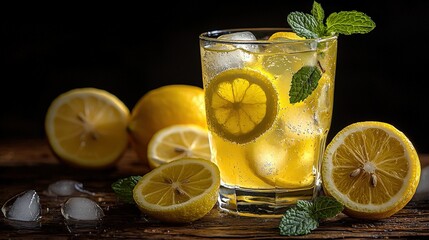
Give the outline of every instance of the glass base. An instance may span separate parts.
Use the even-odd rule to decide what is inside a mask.
[[[242,216],[257,217],[266,217],[271,218],[282,217],[287,209],[295,205],[298,200],[311,200],[319,193],[320,185],[317,185],[310,188],[300,189],[260,189],[230,188],[225,186],[221,186],[220,189],[218,201],[220,209],[229,213]]]

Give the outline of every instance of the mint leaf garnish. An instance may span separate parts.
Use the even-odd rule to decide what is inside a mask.
[[[316,19],[319,23],[319,24],[323,24],[323,21],[325,17],[323,8],[320,6],[322,5],[316,2],[313,2],[313,6],[311,12],[311,13]]]
[[[292,28],[293,30],[298,36],[308,38],[318,38],[321,30],[319,27],[319,23],[317,19],[312,15],[300,12],[293,12],[288,15],[287,20],[287,21]]]
[[[314,1],[310,15],[305,13],[295,11],[290,13],[287,17],[287,21],[291,28],[298,36],[307,38],[321,38],[338,34],[342,34],[349,35],[358,33],[363,34],[367,33],[373,30],[376,26],[369,16],[361,12],[355,11],[342,11],[338,13],[331,13],[326,20],[326,26],[324,23],[325,13],[322,7],[318,2]],[[290,103],[296,103],[304,100],[308,96],[310,95],[315,88],[321,76],[315,69],[303,69],[308,67],[304,65],[298,72],[294,74],[292,81],[292,87],[289,93]],[[308,72],[312,72],[314,70],[316,75],[308,75]]]
[[[326,22],[327,26],[326,32],[329,34],[339,33],[342,34],[349,35],[358,33],[363,34],[367,33],[371,31],[375,28],[375,24],[370,17],[365,14],[361,12],[355,11],[342,11],[338,13],[333,13],[329,15]]]
[[[342,11],[338,13],[331,13],[326,20],[326,26],[324,23],[325,14],[322,6],[318,2],[314,1],[310,15],[305,13],[295,11],[290,13],[287,17],[287,22],[295,33],[301,37],[310,38],[314,38],[325,37],[337,34],[342,34],[349,35],[358,33],[363,34],[367,33],[373,30],[376,25],[369,16],[361,12],[355,10],[351,11]]]
[[[343,205],[336,201],[333,197],[321,196],[312,201],[302,200],[297,201],[297,204],[286,211],[281,220],[279,226],[280,231],[280,235],[292,236],[308,234],[319,226],[319,221],[323,219],[334,217],[343,210]]]
[[[133,189],[141,177],[142,176],[131,176],[129,177],[120,179],[113,183],[112,184],[111,186],[117,197],[121,200],[127,203],[134,203],[133,194]]]
[[[304,235],[309,233],[318,227],[318,222],[311,215],[311,211],[301,208],[295,207],[291,207],[293,208],[288,209],[282,218],[279,226],[281,235],[289,236]]]
[[[317,88],[318,82],[321,77],[322,73],[318,66],[304,66],[293,75],[291,88],[289,92],[289,100],[291,104],[296,103],[304,100],[308,96]]]
[[[343,211],[344,207],[344,206],[333,198],[331,197],[323,196],[319,196],[321,197],[316,198],[314,202],[314,210],[313,214],[316,219],[323,219],[335,217],[338,213]]]

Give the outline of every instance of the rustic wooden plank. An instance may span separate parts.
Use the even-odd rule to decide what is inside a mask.
[[[233,216],[222,212],[216,207],[204,218],[189,224],[166,224],[143,216],[135,206],[118,201],[111,189],[110,185],[119,178],[131,175],[142,175],[148,171],[139,161],[133,151],[129,149],[115,168],[99,171],[74,169],[61,164],[54,157],[45,141],[37,140],[0,141],[0,203],[3,204],[7,199],[20,192],[34,188],[40,194],[43,211],[43,217],[38,225],[26,228],[12,224],[1,216],[0,221],[0,238],[10,239],[68,239],[72,238],[101,239],[197,239],[205,238],[216,239],[281,239],[286,237],[279,235],[279,218],[253,218]],[[377,221],[365,221],[353,219],[341,214],[335,218],[321,223],[320,227],[308,235],[292,237],[287,239],[385,238],[422,238],[429,237],[429,200],[411,202],[403,209],[392,217]],[[72,179],[82,182],[85,188],[96,193],[93,197],[105,211],[106,215],[101,223],[94,225],[77,225],[64,220],[60,211],[60,205],[68,198],[64,197],[50,197],[42,194],[49,184],[60,179]],[[421,155],[422,166],[429,165],[429,155]]]

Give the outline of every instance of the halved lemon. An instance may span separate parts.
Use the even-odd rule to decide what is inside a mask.
[[[420,164],[417,152],[405,134],[388,123],[373,121],[366,121],[352,124],[346,127],[338,133],[328,145],[322,163],[322,177],[324,189],[327,194],[332,196],[345,206],[345,213],[352,217],[366,219],[379,219],[389,217],[403,208],[412,198],[418,185],[420,177]]]
[[[148,146],[148,157],[149,165],[152,169],[162,164],[186,157],[192,157],[210,160],[210,149],[207,129],[194,124],[177,124],[162,129],[155,133],[151,139]]]
[[[141,212],[149,216],[164,222],[182,223],[195,221],[205,216],[216,205],[220,183],[220,175],[218,167],[213,163],[204,159],[190,158],[184,158],[161,165],[145,175],[137,183],[133,190],[133,197],[137,205]]]
[[[50,146],[59,159],[68,164],[79,167],[88,168],[104,168],[113,165],[122,156],[128,145],[128,136],[126,128],[130,113],[125,104],[114,95],[104,90],[93,88],[77,88],[64,93],[56,97],[49,106],[45,120],[45,130]]]
[[[211,80],[206,89],[206,109],[209,129],[221,137],[232,142],[243,144],[254,140],[268,130],[272,125],[277,116],[278,106],[278,95],[272,84],[272,78],[267,74],[247,68],[242,69],[230,69],[220,73]]]

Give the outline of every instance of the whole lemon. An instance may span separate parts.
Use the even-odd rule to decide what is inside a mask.
[[[147,149],[149,141],[156,132],[166,127],[177,124],[195,124],[207,128],[205,108],[204,105],[204,90],[198,86],[177,84],[167,85],[151,90],[142,96],[132,110],[129,124],[127,128],[129,133],[132,145],[138,156],[142,160],[144,164],[148,165],[147,156]]]

